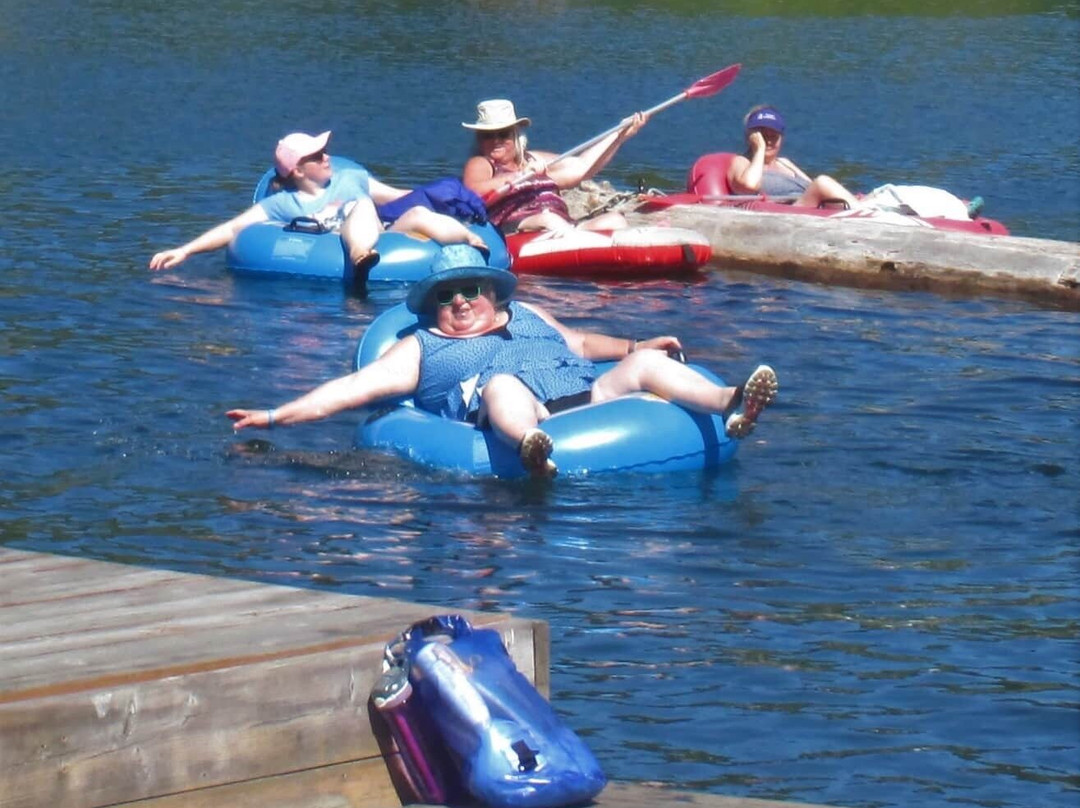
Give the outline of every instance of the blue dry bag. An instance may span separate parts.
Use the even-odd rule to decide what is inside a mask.
[[[437,616],[413,626],[388,648],[388,658],[398,658],[406,671],[420,703],[452,757],[464,790],[491,808],[556,808],[588,802],[602,790],[607,781],[591,751],[574,732],[564,725],[549,704],[515,667],[497,631],[474,628],[460,615]]]

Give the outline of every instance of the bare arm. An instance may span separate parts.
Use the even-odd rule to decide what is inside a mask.
[[[567,157],[550,166],[546,172],[562,189],[573,188],[585,180],[593,177],[607,165],[624,142],[635,135],[647,121],[647,116],[639,112],[624,120],[621,128],[576,156]]]
[[[764,169],[764,160],[766,148],[765,141],[759,131],[750,132],[749,143],[751,154],[750,158],[740,155],[733,160],[729,170],[728,183],[734,193],[758,193],[761,187]]]
[[[149,266],[152,270],[168,269],[180,264],[191,255],[214,250],[226,246],[239,231],[248,225],[269,220],[264,208],[257,204],[235,217],[209,230],[182,246],[157,253],[150,259]]]
[[[386,184],[373,178],[369,178],[369,193],[374,203],[379,205],[383,205],[396,200],[409,193],[409,189],[399,189]]]
[[[494,170],[489,162],[481,156],[472,156],[467,161],[463,170],[462,181],[464,185],[478,195],[482,196],[506,184],[506,177],[495,179]]]
[[[273,410],[257,410],[233,409],[225,414],[234,421],[234,429],[239,430],[248,427],[267,428],[278,425],[284,426],[326,418],[343,410],[360,407],[383,398],[409,394],[415,391],[418,381],[420,354],[419,341],[412,335],[396,343],[375,361],[355,372],[325,383],[311,391]]]
[[[618,360],[637,350],[649,349],[668,350],[681,350],[681,343],[676,337],[667,335],[638,340],[632,338],[616,337],[571,328],[563,324],[545,310],[533,304],[521,304],[530,309],[561,334],[572,351],[582,357],[593,361]]]

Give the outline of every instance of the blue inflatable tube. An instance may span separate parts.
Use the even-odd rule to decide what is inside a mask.
[[[356,277],[351,263],[347,259],[342,241],[336,233],[325,231],[314,221],[300,220],[292,223],[264,222],[245,227],[226,248],[226,265],[233,272],[256,276],[284,276],[336,280],[351,286],[360,284],[364,280]],[[404,233],[383,232],[375,244],[381,260],[367,273],[366,284],[404,284],[418,281],[427,275],[440,245],[432,240]],[[510,256],[501,233],[490,223],[481,224],[465,223],[466,227],[483,238],[490,251],[489,265],[502,268],[510,267]],[[253,193],[253,204],[266,196],[275,172],[271,168],[261,178]],[[331,157],[334,169],[357,167],[356,163],[346,158]]]
[[[561,476],[621,472],[658,472],[698,470],[719,466],[733,458],[738,443],[726,435],[722,417],[693,412],[648,394],[636,394],[600,404],[591,404],[556,413],[542,424],[554,443],[552,456]],[[355,436],[358,447],[387,449],[424,465],[478,475],[512,478],[526,475],[515,450],[498,439],[491,431],[419,410],[410,398],[399,401],[385,402],[360,411],[361,419]],[[370,363],[396,341],[415,330],[418,321],[401,303],[376,318],[359,343],[354,363],[356,369]],[[701,366],[690,365],[718,384],[724,384],[717,376]],[[614,363],[598,363],[603,371]]]

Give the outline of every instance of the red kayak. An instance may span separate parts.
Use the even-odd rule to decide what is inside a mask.
[[[561,231],[531,231],[512,234],[507,237],[507,245],[512,256],[511,270],[518,274],[528,274],[617,278],[667,277],[699,271],[708,261],[712,253],[710,244],[704,236],[692,230],[671,227],[643,226],[610,231],[591,231],[574,228]]]
[[[732,153],[715,153],[702,156],[690,169],[687,180],[687,193],[645,197],[639,210],[646,211],[659,209],[681,204],[707,204],[765,213],[800,214],[841,219],[867,220],[884,223],[891,222],[901,225],[920,226],[982,234],[1008,235],[1008,230],[1001,222],[978,215],[970,216],[964,211],[961,216],[919,216],[871,206],[864,208],[849,210],[841,206],[815,208],[795,205],[780,198],[771,198],[764,195],[733,195],[727,181],[728,167],[736,155]]]

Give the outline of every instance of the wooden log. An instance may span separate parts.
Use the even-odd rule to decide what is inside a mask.
[[[710,239],[714,264],[798,280],[879,289],[924,290],[969,296],[988,294],[1026,299],[1080,311],[1080,244],[1051,240],[975,234],[921,227],[879,223],[871,219],[838,219],[795,214],[765,213],[703,205],[676,205],[657,212],[626,214],[632,224],[668,225],[693,229]]]

